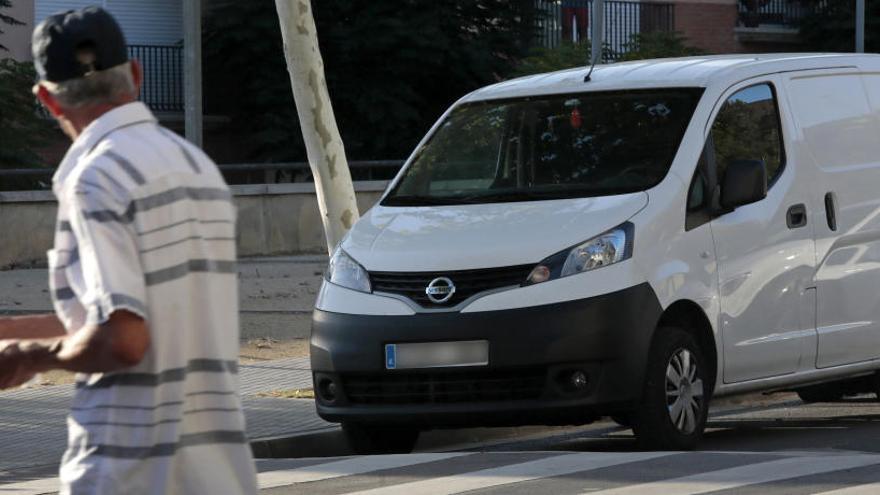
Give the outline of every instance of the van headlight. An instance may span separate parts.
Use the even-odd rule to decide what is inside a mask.
[[[531,285],[588,271],[613,264],[630,258],[632,254],[633,238],[633,223],[627,222],[578,245],[555,254],[547,258],[535,267],[528,277],[524,285]]]
[[[371,293],[371,287],[368,274],[364,268],[340,248],[337,248],[330,260],[328,267],[325,273],[325,277],[328,282],[347,288],[367,293]]]

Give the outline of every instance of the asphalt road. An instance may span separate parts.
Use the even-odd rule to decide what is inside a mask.
[[[420,441],[419,452],[408,456],[345,457],[260,461],[261,485],[265,494],[349,494],[402,495],[470,493],[477,494],[610,494],[667,495],[704,493],[729,494],[805,495],[810,494],[857,495],[880,494],[880,402],[868,396],[837,403],[805,405],[789,394],[767,397],[753,396],[739,403],[724,402],[715,407],[704,442],[698,451],[685,453],[665,452],[641,452],[630,431],[607,420],[579,428],[530,429],[512,438],[450,445],[448,432],[429,432]]]

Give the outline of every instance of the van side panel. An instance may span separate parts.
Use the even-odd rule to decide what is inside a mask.
[[[864,87],[880,85],[880,76],[865,76],[855,73],[812,73],[791,76],[787,83],[793,115],[802,137],[802,156],[811,158],[815,163],[817,175],[813,185],[812,207],[818,263],[816,277],[818,304],[817,312],[818,340],[817,367],[824,368],[864,361],[880,357],[880,222],[880,117],[880,90],[871,87],[873,108]]]

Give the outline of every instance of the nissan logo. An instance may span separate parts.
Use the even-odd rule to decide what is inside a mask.
[[[456,288],[453,282],[448,278],[442,276],[431,281],[425,290],[425,292],[430,301],[436,304],[441,304],[447,302],[454,295]]]

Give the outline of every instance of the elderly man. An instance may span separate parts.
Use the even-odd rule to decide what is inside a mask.
[[[85,494],[235,494],[256,492],[255,468],[246,438],[237,380],[238,329],[235,236],[235,212],[227,186],[213,162],[198,149],[161,127],[146,106],[136,101],[141,81],[141,66],[128,59],[124,37],[116,21],[104,10],[93,7],[52,16],[36,28],[33,38],[34,61],[40,77],[34,93],[74,142],[52,181],[59,205],[55,247],[48,253],[50,284],[56,315],[0,319],[0,388],[18,387],[40,372],[57,368],[79,372],[69,421],[69,443],[61,465],[62,493]]]

